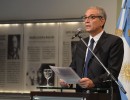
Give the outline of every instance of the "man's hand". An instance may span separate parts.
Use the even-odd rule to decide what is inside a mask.
[[[64,81],[65,80],[60,79],[59,84],[60,82],[61,87],[65,87],[69,88],[71,86]]]
[[[83,79],[79,80],[79,85],[83,88],[93,88],[95,86],[92,80],[88,78],[81,78]]]

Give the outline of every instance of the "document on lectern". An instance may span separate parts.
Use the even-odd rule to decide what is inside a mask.
[[[79,83],[77,82],[81,79],[80,78],[71,67],[60,67],[50,66],[50,67],[55,73],[58,77],[58,78],[63,79],[66,83],[70,84],[74,84]]]

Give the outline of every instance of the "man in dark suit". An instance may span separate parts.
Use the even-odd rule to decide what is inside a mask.
[[[90,34],[89,37],[88,37],[84,39],[86,43],[90,46],[90,41],[93,37],[94,42],[93,47],[93,49],[92,49],[95,54],[108,69],[114,76],[118,81],[118,77],[122,64],[124,52],[123,42],[121,38],[118,37],[111,34],[109,34],[104,31],[104,27],[107,17],[105,12],[102,8],[98,7],[90,7],[86,12],[83,18],[84,18],[85,25],[86,27],[86,31]],[[72,67],[81,78],[77,86],[77,92],[82,92],[86,89],[97,88],[108,88],[110,87],[110,83],[105,82],[108,80],[110,80],[110,78],[107,73],[102,66],[92,54],[86,66],[85,63],[87,59],[87,55],[89,51],[86,46],[81,42],[83,41],[79,41],[76,48],[75,53],[72,58],[72,62],[70,66]],[[113,97],[115,98],[112,100],[121,100],[120,95],[119,89],[116,83],[112,81],[113,89],[114,93]],[[68,84],[63,81],[60,81],[61,86],[68,86]],[[87,67],[87,71],[84,71],[86,70],[85,67]]]

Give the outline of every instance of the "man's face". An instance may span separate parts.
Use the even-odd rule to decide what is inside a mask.
[[[105,19],[100,16],[102,15],[99,15],[99,11],[96,9],[90,9],[88,10],[87,10],[84,17],[86,18],[84,20],[85,24],[87,33],[88,31],[91,35],[95,35],[102,31],[102,27],[105,22]]]

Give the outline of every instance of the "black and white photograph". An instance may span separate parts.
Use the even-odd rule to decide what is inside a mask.
[[[30,67],[27,72],[26,74],[27,80],[27,84],[26,82],[27,87],[34,86],[54,86],[54,82],[55,84],[54,79],[54,73],[49,66],[51,66],[49,65],[53,66],[56,64],[47,63],[43,64],[45,63],[41,64],[41,66],[37,67],[33,66],[35,67]]]
[[[20,59],[20,35],[8,35],[8,59]]]

